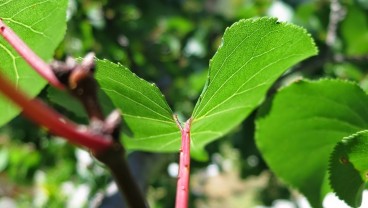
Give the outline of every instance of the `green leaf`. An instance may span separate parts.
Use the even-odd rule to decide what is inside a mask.
[[[97,63],[97,72],[96,77],[102,89],[110,98],[114,105],[122,111],[123,118],[126,124],[123,128],[129,127],[131,135],[123,134],[123,141],[126,148],[153,151],[160,151],[164,152],[171,151],[178,151],[180,146],[180,132],[173,117],[173,114],[162,94],[156,86],[138,77],[122,65],[118,65],[105,60],[99,60]]]
[[[366,11],[362,9],[357,5],[349,5],[348,8],[348,12],[346,17],[342,23],[341,28],[341,32],[343,39],[344,37],[346,53],[351,56],[365,56],[368,52],[368,25],[367,27],[368,21],[366,15]],[[361,25],[357,28],[356,25]]]
[[[3,147],[1,148],[0,149],[0,172],[3,172],[7,166],[8,165],[9,155],[9,150],[7,148]]]
[[[34,0],[20,1],[2,0],[0,3],[0,18],[22,38],[36,54],[48,62],[52,58],[54,51],[62,39],[66,29],[66,16],[67,0]],[[24,90],[30,96],[34,98],[47,83],[37,74],[27,64],[9,44],[0,36],[0,72],[5,75],[15,84],[17,88]],[[0,94],[0,109],[2,109],[0,116],[0,126],[6,123],[18,114],[21,111]]]
[[[66,109],[70,112],[71,112],[75,115],[80,118],[88,118],[88,116],[86,112],[81,103],[77,100],[69,93],[52,87],[48,87],[47,90],[47,96],[50,101],[56,105],[60,106]]]
[[[336,193],[337,196],[348,204],[353,207],[360,207],[362,200],[362,193],[365,187],[365,185],[368,179],[368,131],[363,131],[356,134],[350,136],[346,138],[340,142],[336,145],[330,159],[329,168],[329,178],[331,186]]]
[[[263,101],[267,91],[274,82],[279,76],[293,65],[302,60],[317,53],[317,50],[312,39],[302,28],[286,23],[280,23],[274,18],[260,18],[239,21],[226,30],[223,39],[223,43],[211,61],[207,83],[196,105],[192,117],[193,119],[191,132],[193,148],[201,148],[206,144],[226,134],[248,116]]]
[[[313,207],[321,207],[323,198],[327,191],[322,191],[322,185],[327,177],[325,176],[328,164],[328,158],[336,143],[345,137],[362,130],[367,129],[368,125],[368,98],[365,92],[357,85],[350,82],[339,80],[322,80],[314,82],[306,81],[300,81],[289,86],[277,93],[273,99],[268,101],[259,111],[256,126],[256,142],[265,160],[276,175],[283,179],[292,186],[297,188],[306,196]]]
[[[65,91],[60,90],[50,86],[47,90],[47,95],[49,100],[56,105],[60,106],[66,109],[70,112],[72,112],[76,117],[84,119],[88,119],[88,116],[84,108],[80,102],[67,92]],[[98,89],[97,95],[104,115],[108,115],[113,109],[114,111],[114,106],[109,99],[105,93],[100,89]]]

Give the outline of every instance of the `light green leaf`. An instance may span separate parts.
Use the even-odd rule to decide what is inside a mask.
[[[52,58],[54,51],[62,39],[66,29],[66,14],[67,0],[16,0],[0,0],[0,18],[22,38],[36,54],[48,62]],[[34,98],[46,84],[44,80],[30,68],[27,64],[9,44],[0,36],[0,71],[19,88],[25,91],[30,96]],[[17,115],[21,111],[0,94],[0,107],[1,111],[0,118],[0,126],[4,124]]]
[[[207,83],[196,105],[192,117],[193,119],[191,132],[193,148],[201,148],[206,144],[226,134],[248,116],[263,101],[267,91],[274,82],[279,76],[293,65],[302,60],[317,53],[317,50],[311,37],[301,28],[291,24],[277,22],[276,18],[260,18],[239,21],[226,30],[223,39],[223,43],[211,61]]]
[[[368,128],[368,98],[365,92],[357,85],[350,82],[338,80],[321,80],[316,82],[304,81],[300,81],[289,86],[277,93],[273,99],[268,101],[261,109],[257,117],[256,140],[257,144],[264,158],[274,173],[292,186],[297,188],[306,196],[313,207],[321,207],[323,198],[325,193],[322,189],[322,185],[326,178],[326,172],[328,164],[328,159],[336,143],[345,137],[357,132]]]
[[[368,178],[368,131],[363,131],[356,134],[352,135],[338,143],[335,147],[330,159],[329,168],[329,178],[331,186],[336,193],[337,196],[348,204],[353,207],[360,207],[362,200],[362,193]]]
[[[123,134],[123,141],[126,148],[131,149],[136,149],[152,151],[178,151],[180,146],[180,132],[173,118],[173,114],[170,108],[166,102],[162,94],[156,86],[138,77],[122,65],[118,65],[105,60],[99,60],[97,63],[97,72],[96,77],[102,89],[110,98],[114,105],[122,111],[123,118],[126,124],[123,128],[129,127],[131,135]]]

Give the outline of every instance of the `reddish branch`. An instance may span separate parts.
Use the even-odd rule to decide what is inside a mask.
[[[79,128],[78,126],[47,106],[43,103],[37,100],[32,100],[24,94],[19,91],[7,80],[0,74],[0,92],[1,92],[23,110],[23,113],[29,118],[36,123],[49,129],[53,133],[59,136],[63,137],[67,139],[72,143],[90,148],[92,150],[98,152],[105,149],[112,144],[111,140],[107,140],[104,136],[96,134],[91,134],[87,128]]]
[[[177,185],[176,199],[176,203],[175,207],[178,208],[188,208],[189,190],[190,166],[190,137],[191,119],[188,120],[185,124],[184,128],[182,128],[179,122],[176,117],[177,126],[178,125],[181,131],[182,142],[180,152],[179,165],[179,169]]]
[[[43,77],[47,80],[48,80],[50,84],[60,89],[63,89],[64,87],[59,81],[51,69],[51,67],[46,63],[31,50],[15,33],[15,32],[4,23],[0,17],[0,33],[23,58],[23,59]]]
[[[125,158],[125,150],[120,142],[120,111],[114,111],[105,119],[100,107],[97,97],[97,84],[94,78],[94,59],[93,54],[87,55],[81,65],[77,64],[74,59],[69,59],[65,62],[54,62],[52,66],[48,65],[40,58],[9,28],[0,20],[0,33],[18,52],[32,67],[52,84],[59,88],[65,88],[82,103],[87,112],[90,119],[90,126],[82,128],[56,112],[38,100],[32,100],[24,94],[16,89],[11,83],[0,75],[0,91],[22,109],[24,114],[33,121],[47,128],[53,133],[67,139],[74,144],[82,145],[91,149],[96,158],[105,164],[110,170],[128,205],[133,208],[144,208],[148,206],[131,173]]]

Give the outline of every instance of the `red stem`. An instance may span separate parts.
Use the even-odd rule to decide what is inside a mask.
[[[56,87],[60,89],[63,89],[64,87],[59,81],[52,70],[51,67],[40,58],[20,39],[16,33],[3,22],[1,18],[0,19],[0,33],[9,44],[19,53],[28,64],[32,67],[43,77],[51,84]]]
[[[177,120],[178,125],[181,130],[182,143],[181,146],[180,152],[179,171],[177,185],[176,199],[176,203],[175,207],[178,208],[187,208],[188,206],[189,193],[190,159],[190,137],[191,119],[189,119],[185,124],[184,128],[181,128],[180,124]]]
[[[30,119],[38,124],[47,128],[53,133],[59,136],[63,137],[67,139],[72,143],[84,146],[91,149],[92,151],[97,152],[102,151],[109,147],[112,143],[111,139],[109,139],[101,135],[96,135],[92,134],[86,129],[78,129],[78,126],[47,106],[43,103],[37,100],[33,100],[29,99],[26,95],[17,90],[11,83],[0,74],[0,92],[2,93],[11,100],[22,109],[24,114]]]

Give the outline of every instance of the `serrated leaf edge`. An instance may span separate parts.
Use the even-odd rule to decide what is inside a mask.
[[[279,93],[285,90],[288,90],[291,86],[292,88],[295,84],[312,83],[310,84],[316,83],[316,84],[327,81],[330,81],[338,83],[344,83],[359,87],[359,89],[361,89],[364,94],[368,94],[355,82],[350,80],[343,79],[345,80],[340,79],[326,78],[322,78],[320,79],[315,80],[307,79],[301,79],[291,83],[291,84],[280,87],[277,91],[276,97],[278,93]],[[284,178],[285,177],[279,176],[278,177],[292,188],[296,190],[300,191],[300,189],[294,185],[288,182],[289,181]],[[255,122],[256,123],[255,128],[255,138],[258,138],[259,126],[259,124],[257,123],[261,122],[257,119]],[[329,163],[328,170],[329,173],[330,169],[330,158],[328,162]],[[363,130],[356,133],[357,134],[368,130]],[[349,135],[351,136],[345,137],[347,138],[354,135]],[[257,141],[257,146],[259,145]],[[271,99],[274,100],[274,97]],[[328,185],[331,187],[331,184]],[[329,182],[330,184],[330,180],[329,178]],[[332,150],[331,154],[333,152]]]
[[[112,62],[106,59],[99,59],[97,58],[94,60],[103,62],[105,63],[114,65],[123,69],[124,70],[129,71],[134,77],[139,79],[141,81],[146,83],[151,87],[152,87],[154,91],[155,91],[162,97],[165,102],[164,102],[168,110],[169,108],[172,115],[174,115],[172,108],[168,105],[167,100],[165,97],[165,96],[155,83],[151,82],[149,82],[146,80],[140,77],[136,74],[127,68],[127,67],[120,63],[119,62],[117,63]],[[172,117],[172,121],[175,122],[175,121]]]
[[[310,33],[304,28],[291,23],[278,21],[278,19],[274,17],[253,17],[255,18],[243,19],[242,19],[234,23],[230,26],[226,28],[224,33],[222,37],[222,41],[213,57],[209,60],[209,65],[207,79],[202,91],[197,101],[193,111],[192,113],[192,117],[196,117],[195,116],[197,110],[196,106],[199,106],[207,89],[211,82],[210,76],[212,65],[213,60],[219,52],[223,50],[223,48],[225,40],[226,35],[234,28],[241,24],[245,24],[249,22],[254,23],[266,20],[275,24],[279,24],[296,29],[301,31],[308,36],[314,48],[315,53],[311,56],[318,54],[318,49],[315,42]]]
[[[346,137],[342,138],[342,140],[335,144],[333,151],[331,151],[330,156],[328,163],[328,181],[329,185],[334,192],[334,193],[339,199],[343,201],[347,204],[348,204],[339,193],[334,190],[334,186],[332,184],[331,178],[332,164],[333,160],[332,153],[336,151],[337,147],[340,145],[344,145],[348,143],[349,141],[350,140],[364,133],[368,133],[368,130],[363,130],[355,133]],[[364,184],[358,189],[364,189],[365,185]],[[358,170],[355,171],[359,172]],[[355,169],[354,165],[353,166]]]

